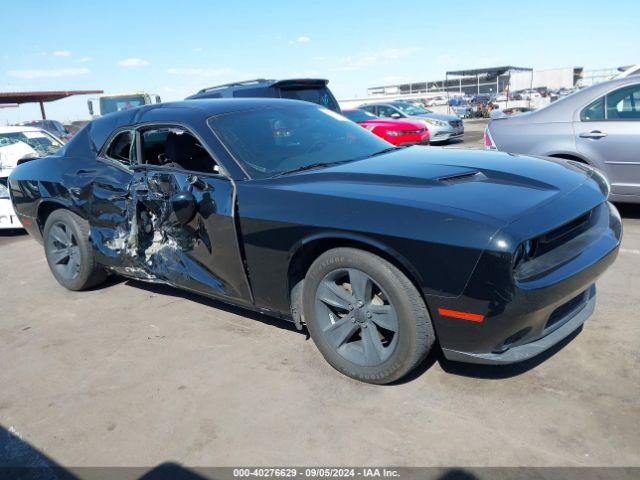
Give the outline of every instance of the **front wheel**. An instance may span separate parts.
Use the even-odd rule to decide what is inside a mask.
[[[87,221],[68,210],[60,209],[54,211],[47,219],[43,233],[44,245],[47,261],[54,276],[59,283],[70,290],[83,290],[103,282],[107,275],[103,268],[96,263],[89,237],[89,225]]]
[[[404,376],[424,359],[434,344],[435,334],[425,303],[414,285],[400,270],[386,260],[366,251],[350,248],[336,248],[323,253],[311,266],[305,278],[303,294],[303,312],[310,334],[321,353],[332,366],[349,377],[370,383],[383,384],[392,382]]]

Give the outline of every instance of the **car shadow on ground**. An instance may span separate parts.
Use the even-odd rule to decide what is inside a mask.
[[[622,218],[640,219],[640,204],[620,203],[615,204]]]
[[[155,283],[149,283],[131,279],[125,279],[117,276],[113,283],[119,283],[117,279],[120,278],[120,282],[124,281],[127,285],[156,294],[175,297],[199,303],[203,305],[264,323],[265,324],[286,330],[297,332],[302,334],[309,338],[306,328],[301,331],[297,330],[294,323],[290,321],[257,312],[241,307],[218,301],[200,294],[188,292],[165,284]]]
[[[125,466],[109,467],[63,467],[41,451],[21,438],[20,434],[11,427],[7,430],[0,424],[0,478],[30,480],[54,479],[59,480],[78,480],[84,478],[103,478],[107,479],[122,478],[144,480],[230,480],[238,476],[233,474],[234,468],[214,469],[200,468],[196,471],[169,460],[154,467],[129,467]],[[478,480],[477,476],[467,470],[460,468],[448,468],[444,467],[432,472],[436,475],[427,477],[434,480]]]
[[[534,368],[556,354],[572,341],[582,330],[581,326],[566,338],[544,352],[529,360],[509,365],[488,365],[474,364],[451,361],[446,359],[438,343],[434,347],[425,359],[417,367],[404,377],[389,385],[400,385],[411,382],[422,376],[437,362],[445,372],[456,375],[484,379],[505,379],[520,375]],[[261,322],[265,324],[304,335],[306,340],[311,339],[306,327],[301,331],[297,330],[294,324],[287,320],[256,312],[245,308],[232,305],[201,295],[178,289],[169,285],[144,282],[112,275],[102,287],[107,287],[125,282],[129,286],[155,294],[180,298],[199,303],[208,307]]]
[[[0,232],[0,237],[17,237],[24,236],[28,235],[25,229],[1,229]]]

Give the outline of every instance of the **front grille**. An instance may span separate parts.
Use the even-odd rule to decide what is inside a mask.
[[[559,326],[559,322],[567,321],[571,318],[573,313],[575,313],[583,307],[587,303],[589,296],[589,291],[587,290],[555,309],[550,316],[545,326],[545,331],[555,326]]]
[[[591,225],[593,209],[571,221],[566,223],[555,229],[550,231],[536,239],[536,256],[542,255],[567,242],[587,230]]]
[[[412,134],[412,135],[424,133],[425,129],[419,129],[417,130],[405,130],[400,132],[403,134]]]
[[[455,128],[458,128],[462,126],[462,121],[460,120],[453,120],[448,122],[450,125],[451,126]]]

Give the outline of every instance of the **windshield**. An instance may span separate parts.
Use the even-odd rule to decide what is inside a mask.
[[[228,149],[253,178],[267,178],[283,172],[321,163],[338,163],[374,155],[389,148],[388,143],[340,115],[322,107],[301,105],[243,111],[216,116],[209,119],[208,123]]]
[[[379,118],[369,112],[362,110],[347,110],[343,111],[343,115],[352,121],[357,123],[364,122],[371,120],[375,120]]]
[[[15,144],[19,142],[23,142],[33,149],[40,156],[45,156],[50,155],[58,151],[63,144],[48,134],[43,131],[20,131],[22,132],[0,133],[0,147]]]
[[[140,106],[145,105],[145,95],[130,95],[124,96],[104,97],[100,98],[100,111],[102,115],[128,109],[134,108]]]
[[[405,114],[409,116],[421,115],[433,113],[433,112],[427,109],[413,104],[405,103],[392,104],[395,107]]]

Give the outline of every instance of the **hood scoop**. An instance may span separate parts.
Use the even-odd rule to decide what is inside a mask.
[[[452,175],[442,177],[438,178],[438,181],[447,184],[464,183],[462,182],[479,181],[485,180],[488,178],[482,172],[478,171],[468,172]]]

